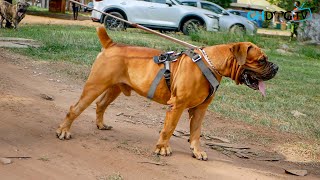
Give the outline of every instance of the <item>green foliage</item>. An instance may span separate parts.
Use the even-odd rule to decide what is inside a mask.
[[[272,4],[276,5],[289,11],[293,10],[295,8],[294,5],[295,0],[266,0]],[[313,9],[313,12],[319,12],[320,2],[319,0],[299,0],[301,4],[301,5],[305,3],[304,8],[308,7]]]
[[[215,3],[219,5],[224,8],[229,8],[230,6],[230,2],[231,4],[232,0],[206,0],[214,3]]]

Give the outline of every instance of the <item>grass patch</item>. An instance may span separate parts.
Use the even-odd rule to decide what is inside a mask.
[[[221,33],[217,33],[199,32],[201,33],[191,35],[190,37],[178,34],[169,34],[177,38],[199,46],[204,46],[242,41],[249,41],[254,43],[263,48],[269,57],[269,60],[279,65],[280,69],[276,77],[267,83],[267,97],[263,98],[258,92],[250,89],[245,86],[237,86],[230,79],[224,78],[214,101],[209,107],[214,111],[232,119],[244,121],[250,124],[275,128],[281,131],[297,133],[305,136],[320,139],[320,123],[319,119],[320,115],[320,96],[319,92],[320,86],[320,50],[319,46],[300,45],[296,42],[288,42],[288,37],[263,36],[259,35],[253,36],[239,36]],[[81,64],[91,65],[96,56],[100,51],[101,47],[94,28],[90,27],[76,26],[50,25],[26,25],[20,27],[19,31],[15,31],[4,29],[0,31],[0,36],[30,38],[40,41],[43,45],[41,48],[17,49],[13,49],[13,51],[29,56],[35,59],[54,61],[66,61]],[[161,49],[165,51],[173,50],[177,51],[184,50],[185,48],[151,34],[135,29],[129,29],[124,32],[109,32],[109,34],[115,42]],[[290,53],[283,55],[274,51],[279,48],[283,44],[288,44]],[[291,112],[295,110],[307,115],[306,116],[294,117]]]
[[[39,48],[18,49],[14,51],[33,57],[31,58],[53,61],[69,61],[82,64],[91,64],[101,49],[101,46],[97,36],[95,28],[82,26],[60,25],[27,25],[19,27],[19,31],[15,31],[4,29],[0,32],[0,36],[13,37],[28,38],[40,41],[44,45]],[[166,50],[168,51],[173,49],[183,50],[184,48],[175,44],[166,42],[162,38],[137,30],[128,29],[127,32],[116,32],[110,31],[109,34],[115,42],[155,48]],[[186,36],[173,34],[175,37],[179,37],[179,39],[185,40],[190,42],[190,38]]]

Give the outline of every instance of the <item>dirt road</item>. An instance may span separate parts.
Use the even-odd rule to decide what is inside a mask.
[[[13,163],[8,165],[0,165],[0,175],[6,179],[68,179],[72,178],[87,179],[107,179],[111,177],[120,175],[125,179],[264,179],[285,178],[289,176],[284,174],[282,169],[248,161],[244,163],[234,158],[226,156],[210,149],[206,149],[210,158],[206,163],[192,158],[187,141],[183,138],[172,137],[171,142],[174,153],[172,157],[158,157],[151,155],[165,114],[164,107],[133,94],[131,98],[120,96],[106,113],[106,119],[115,129],[108,131],[99,131],[95,126],[95,110],[93,104],[75,122],[72,128],[73,139],[68,141],[60,141],[55,136],[55,130],[67,111],[70,104],[75,102],[81,93],[81,87],[83,83],[58,74],[60,68],[49,63],[28,60],[22,56],[11,53],[7,50],[0,49],[0,127],[0,157],[13,157],[26,156],[32,158],[26,159],[13,159]],[[187,130],[186,114],[177,128]],[[40,93],[54,96],[54,101],[49,101],[41,98]],[[210,112],[208,118],[214,118]]]

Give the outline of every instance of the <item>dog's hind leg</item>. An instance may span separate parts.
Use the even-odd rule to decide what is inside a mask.
[[[102,97],[96,102],[97,107],[96,110],[96,124],[98,129],[101,130],[109,130],[113,127],[111,126],[109,126],[104,123],[104,118],[103,118],[105,110],[109,105],[111,103],[120,95],[121,91],[120,87],[118,85],[114,85],[106,90]]]
[[[62,140],[65,139],[69,139],[71,138],[71,134],[69,131],[72,124],[75,119],[100,95],[107,89],[109,85],[107,83],[103,83],[103,81],[100,77],[99,79],[95,78],[99,76],[96,76],[90,79],[90,76],[86,83],[81,96],[78,102],[73,106],[71,106],[69,111],[66,116],[64,120],[56,131],[57,137]]]
[[[207,154],[203,151],[201,150],[200,143],[201,127],[204,116],[209,104],[210,104],[213,98],[213,96],[211,97],[201,104],[193,108],[191,108],[188,110],[190,122],[190,148],[192,151],[193,152],[193,156],[199,160],[206,160],[208,159]]]
[[[185,108],[186,107],[182,106],[179,105],[183,103],[177,103],[176,97],[172,97],[167,103],[171,105],[171,109],[167,111],[163,129],[161,130],[160,137],[157,143],[155,153],[164,156],[168,156],[172,154],[172,151],[169,145],[169,141],[176,127],[182,113]]]

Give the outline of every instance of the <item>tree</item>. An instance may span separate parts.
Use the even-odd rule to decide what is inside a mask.
[[[230,7],[230,2],[231,4],[232,0],[207,0],[209,1],[217,4],[223,7],[223,8],[227,8]]]
[[[294,9],[295,8],[294,5],[295,0],[266,0],[269,2],[274,5],[276,5],[284,9],[289,11]],[[307,7],[312,8],[313,11],[311,12],[319,12],[320,2],[320,0],[299,0],[302,6],[303,3],[305,8]]]

